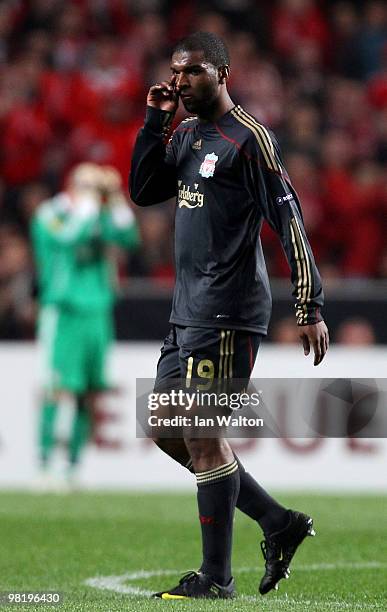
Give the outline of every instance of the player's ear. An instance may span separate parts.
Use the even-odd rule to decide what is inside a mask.
[[[218,72],[219,70],[219,83],[222,84],[226,83],[229,78],[230,74],[230,69],[228,65],[224,65],[224,66],[219,67]]]

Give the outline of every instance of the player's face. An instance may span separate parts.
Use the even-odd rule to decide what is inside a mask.
[[[182,51],[174,53],[172,57],[171,69],[173,77],[173,82],[186,110],[191,113],[206,116],[206,109],[210,109],[218,97],[220,92],[218,69],[210,63],[205,61],[203,51]]]

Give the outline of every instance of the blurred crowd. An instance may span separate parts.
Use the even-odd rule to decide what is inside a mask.
[[[143,121],[146,92],[150,85],[168,77],[170,49],[175,41],[194,30],[213,31],[226,38],[232,57],[230,89],[234,100],[274,130],[281,145],[286,166],[302,202],[307,230],[323,277],[387,278],[387,69],[387,3],[381,0],[323,2],[316,0],[159,0],[1,0],[0,15],[0,329],[9,328],[12,338],[24,326],[28,329],[35,315],[29,301],[22,298],[29,293],[34,274],[30,251],[29,226],[31,215],[42,200],[61,190],[68,170],[78,162],[87,161],[116,166],[126,183],[134,139]],[[139,276],[173,284],[173,206],[165,205],[137,211],[143,246],[120,265],[123,278]],[[265,227],[263,237],[268,267],[272,277],[290,275],[276,237]]]

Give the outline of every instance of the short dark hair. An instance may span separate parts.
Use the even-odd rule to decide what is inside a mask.
[[[208,32],[204,32],[198,31],[180,40],[173,48],[172,54],[182,51],[202,51],[204,55],[204,59],[208,62],[212,64],[217,68],[224,65],[230,65],[230,59],[229,52],[226,45],[222,39],[214,33]]]

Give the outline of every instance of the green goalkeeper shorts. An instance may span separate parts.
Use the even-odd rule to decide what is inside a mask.
[[[46,306],[41,309],[38,327],[38,337],[42,354],[41,359],[43,384],[46,391],[64,390],[79,394],[89,391],[96,391],[109,388],[107,377],[107,361],[109,349],[113,338],[113,326],[112,315],[111,311],[81,313],[53,306]]]

